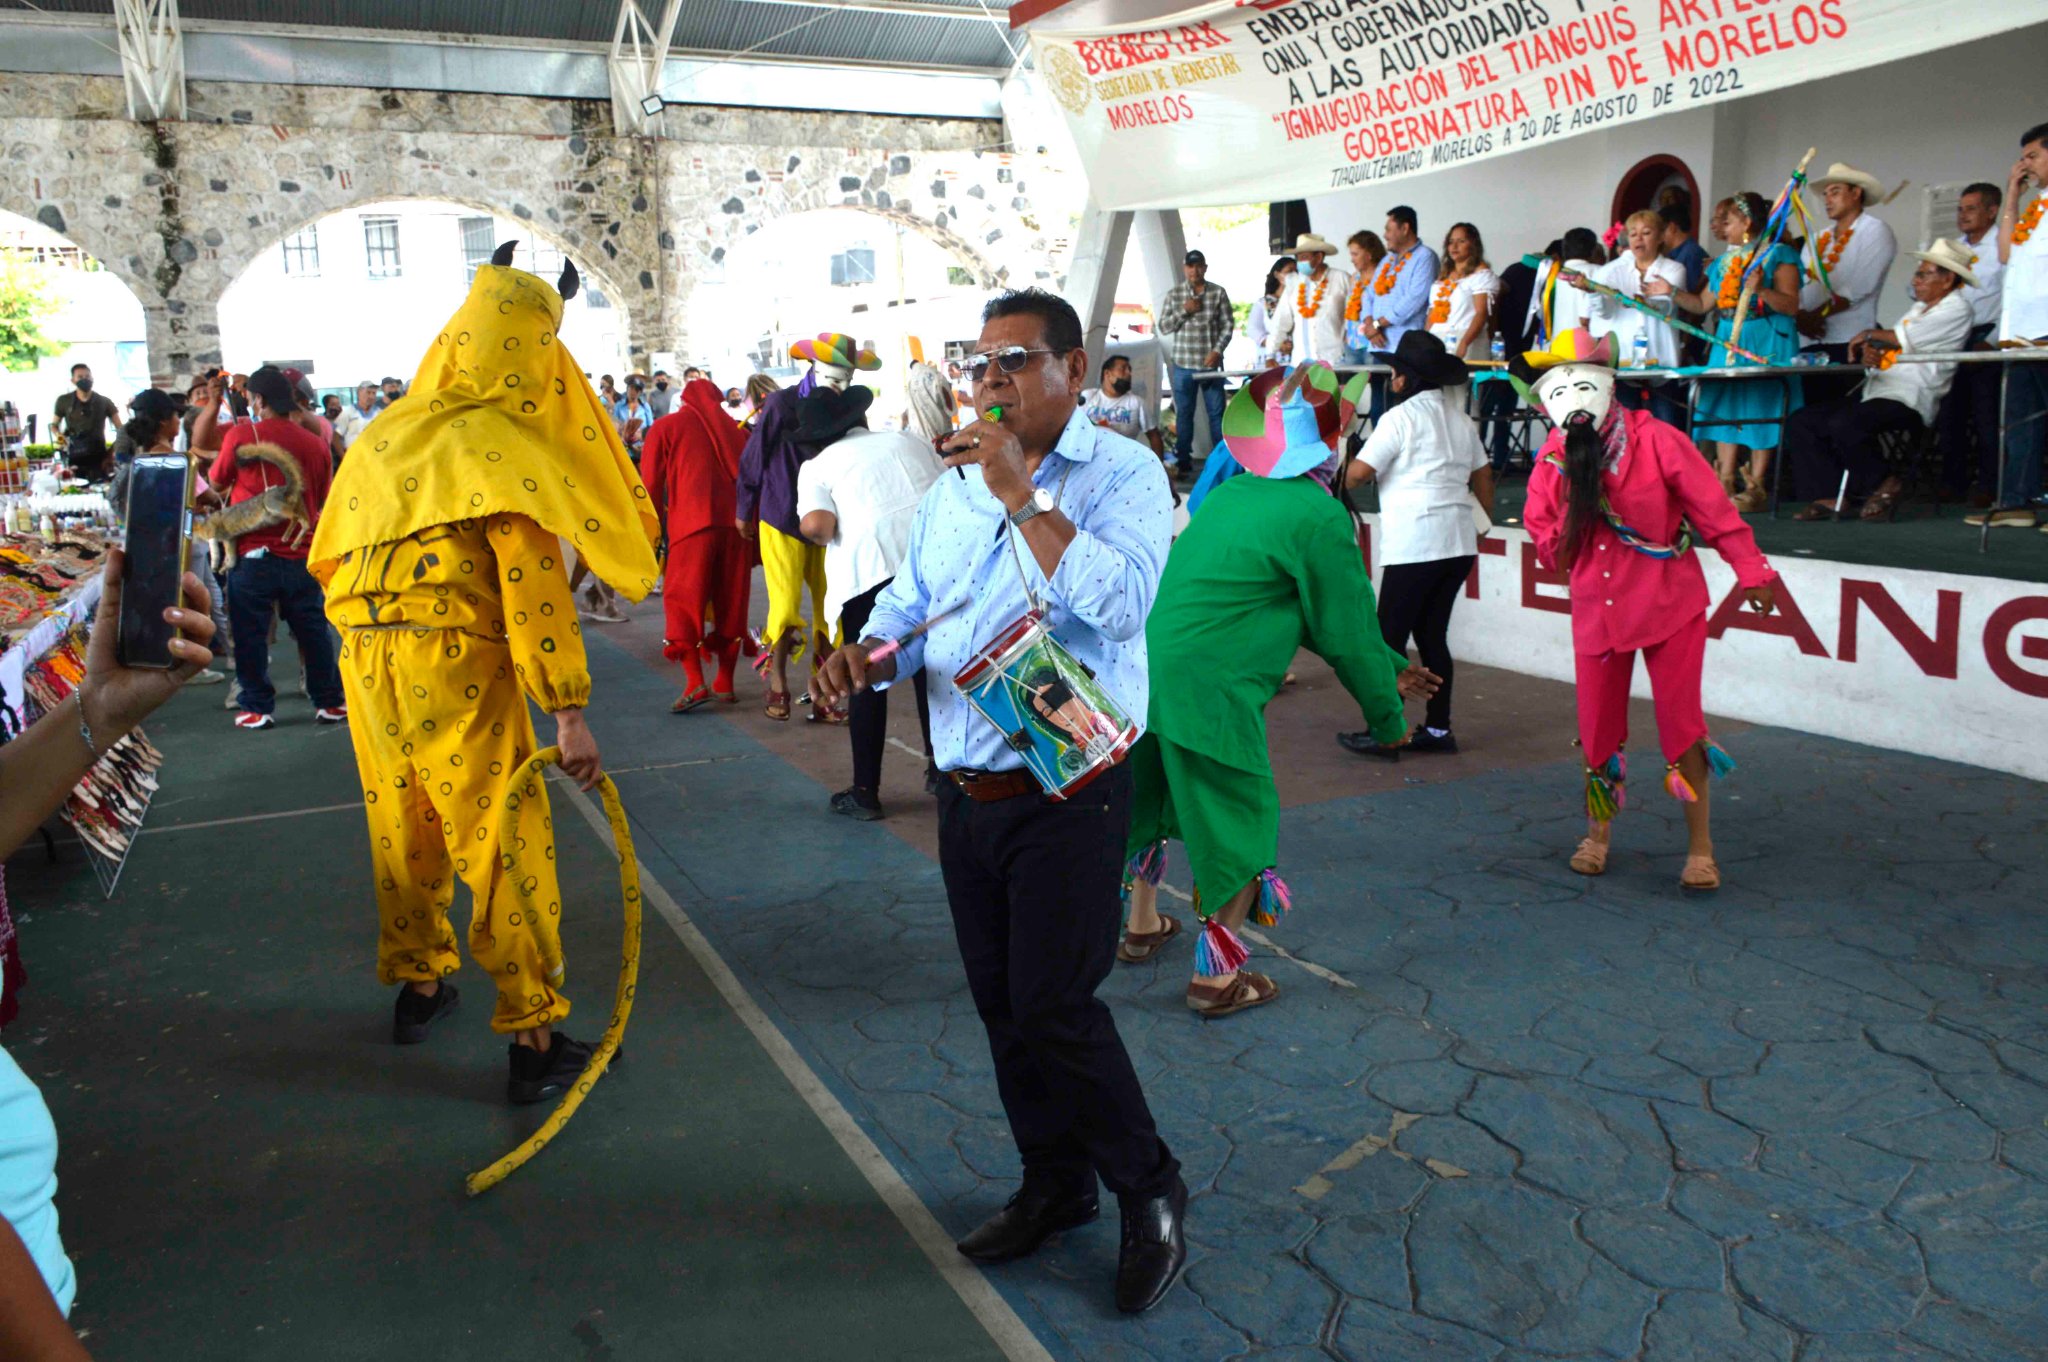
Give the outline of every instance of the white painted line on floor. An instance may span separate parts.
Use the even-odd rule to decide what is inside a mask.
[[[930,761],[929,754],[921,749],[905,743],[892,736],[885,739],[889,744],[911,755],[921,761]]]
[[[1326,967],[1301,959],[1257,930],[1245,925],[1238,930],[1240,935],[1299,967],[1309,974],[1346,989],[1357,989],[1357,985]],[[1163,883],[1159,886],[1160,891],[1182,902],[1192,903],[1192,895],[1173,886]]]
[[[644,863],[639,873],[644,898],[665,920],[744,1025],[810,1108],[1006,1357],[1015,1362],[1053,1362],[1050,1354],[985,1277],[959,1254],[951,1238],[884,1155],[746,990],[728,965]],[[553,792],[571,801],[607,848],[613,848],[609,824],[597,805],[572,783],[553,779]]]

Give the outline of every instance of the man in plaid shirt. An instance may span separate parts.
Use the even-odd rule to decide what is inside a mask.
[[[1196,380],[1198,371],[1220,369],[1225,349],[1234,331],[1234,314],[1229,297],[1221,287],[1206,284],[1206,258],[1200,250],[1190,250],[1184,258],[1185,281],[1172,287],[1159,309],[1157,324],[1160,334],[1168,337],[1171,382],[1176,418],[1175,452],[1167,462],[1169,468],[1185,467],[1191,459],[1196,391],[1201,390],[1214,446],[1222,443],[1221,428],[1225,394],[1222,379]]]

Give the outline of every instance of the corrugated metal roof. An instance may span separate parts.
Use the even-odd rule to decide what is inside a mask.
[[[985,18],[980,0],[919,0],[973,17],[956,20],[932,16],[739,0],[685,0],[674,39],[677,49],[720,54],[757,53],[773,56],[902,65],[1007,68],[1013,59],[1006,28]],[[616,24],[617,8],[610,0],[296,0],[282,7],[273,0],[179,0],[185,19],[271,26],[281,23],[389,34],[434,33],[609,44]],[[0,7],[105,17],[108,0],[0,0]],[[641,0],[650,23],[659,23],[662,0]],[[1003,16],[1011,0],[987,0],[986,10]]]

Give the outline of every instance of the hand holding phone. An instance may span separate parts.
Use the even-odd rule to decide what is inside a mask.
[[[133,463],[128,485],[121,605],[117,629],[117,658],[123,666],[164,671],[180,664],[170,645],[180,634],[164,613],[180,603],[190,535],[189,494],[192,468],[184,455],[138,457]]]

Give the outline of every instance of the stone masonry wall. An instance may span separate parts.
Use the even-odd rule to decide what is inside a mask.
[[[62,233],[121,277],[143,303],[153,373],[163,382],[220,362],[217,299],[258,254],[326,214],[386,198],[429,198],[463,203],[530,224],[534,235],[562,248],[627,313],[634,362],[662,349],[688,353],[687,302],[696,280],[721,277],[729,247],[778,215],[846,207],[899,220],[947,247],[987,286],[1052,281],[1055,269],[1047,233],[1034,215],[1028,181],[1052,176],[1039,159],[987,150],[1004,137],[999,122],[899,119],[700,107],[672,109],[666,138],[613,137],[608,103],[401,91],[192,82],[188,121],[147,124],[127,120],[121,82],[112,78],[10,75],[0,86],[0,205]]]

